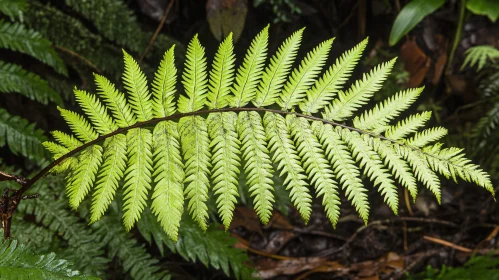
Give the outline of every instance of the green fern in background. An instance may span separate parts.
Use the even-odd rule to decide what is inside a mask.
[[[479,73],[478,78],[479,84],[477,90],[480,93],[481,101],[477,103],[485,102],[485,113],[473,127],[471,137],[473,144],[473,148],[475,155],[483,155],[484,162],[490,169],[491,174],[497,176],[499,169],[497,157],[499,135],[496,131],[499,124],[499,69],[498,65],[499,51],[495,47],[487,45],[473,47],[466,51],[466,56],[463,64],[462,69],[469,65],[471,67],[477,67],[476,71]]]
[[[51,42],[44,38],[34,30],[27,29],[21,24],[7,22],[0,19],[0,48],[4,48],[19,52],[30,56],[50,66],[57,72],[67,76],[67,70],[64,64],[52,47]],[[19,154],[25,157],[33,160],[39,165],[45,164],[49,157],[43,150],[41,143],[46,140],[45,136],[41,130],[36,129],[34,124],[31,124],[26,120],[16,116],[12,116],[7,110],[0,108],[0,147],[7,145],[14,154]],[[46,105],[49,101],[62,105],[61,97],[50,87],[46,81],[34,73],[28,72],[18,65],[0,61],[0,94],[11,93],[19,93],[39,102]],[[2,0],[0,3],[0,12],[12,17],[16,14],[22,14],[23,10],[26,6],[25,2],[21,1],[8,1]]]
[[[71,269],[71,263],[67,262],[66,260],[58,259],[54,253],[46,255],[34,255],[27,250],[24,245],[18,245],[17,240],[7,240],[1,242],[0,249],[0,277],[3,279],[82,279],[97,279],[99,278],[85,276],[81,276],[78,271]]]
[[[419,130],[428,119],[430,113],[416,114],[396,123],[392,122],[417,99],[423,88],[402,91],[361,114],[357,113],[381,87],[394,64],[394,60],[379,65],[346,90],[342,88],[365,48],[366,40],[344,54],[320,77],[333,40],[327,40],[309,52],[296,68],[291,69],[301,37],[302,29],[286,40],[267,65],[268,26],[255,37],[239,68],[235,71],[231,36],[220,45],[209,73],[204,50],[196,35],[189,44],[182,79],[184,94],[174,101],[176,73],[172,48],[166,53],[157,71],[150,91],[145,76],[133,58],[124,52],[125,69],[123,78],[129,99],[104,77],[96,76],[98,95],[75,89],[75,97],[90,121],[79,114],[60,108],[61,114],[75,135],[55,132],[57,142],[46,142],[45,146],[58,158],[65,159],[57,171],[68,170],[67,191],[71,206],[76,209],[89,193],[93,194],[91,212],[93,221],[100,219],[115,196],[119,181],[123,180],[124,225],[130,230],[139,219],[147,204],[147,195],[152,194],[152,211],[170,238],[177,241],[184,199],[190,216],[203,230],[207,229],[208,208],[206,204],[209,189],[214,187],[219,213],[225,226],[229,226],[237,195],[236,184],[241,165],[255,209],[263,224],[269,222],[274,202],[273,175],[276,170],[284,177],[292,201],[306,222],[311,212],[311,196],[308,185],[314,186],[317,197],[321,196],[328,217],[335,226],[340,215],[340,190],[343,190],[362,218],[367,221],[369,209],[367,190],[361,182],[361,173],[370,179],[394,213],[398,211],[397,181],[409,190],[414,199],[417,194],[417,180],[433,192],[440,202],[440,181],[437,174],[474,183],[493,193],[493,188],[488,175],[464,156],[459,148],[443,148],[441,143],[431,144],[445,135],[446,130],[442,128]]]

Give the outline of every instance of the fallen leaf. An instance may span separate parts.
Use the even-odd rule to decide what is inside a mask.
[[[263,235],[262,226],[254,210],[250,208],[244,207],[236,207],[233,220],[230,225],[229,229],[234,229],[238,227],[242,227],[247,229],[248,231],[260,234],[262,237]]]
[[[418,87],[423,81],[430,68],[431,63],[431,59],[419,48],[415,41],[411,40],[407,40],[403,45],[400,50],[400,57],[404,64],[406,69],[410,74],[410,79],[407,85],[409,87]]]
[[[285,216],[284,216],[277,211],[274,211],[272,215],[272,217],[266,228],[273,228],[278,229],[291,230],[294,228],[288,221]]]
[[[232,32],[234,41],[237,41],[241,34],[244,27],[248,8],[248,4],[247,0],[208,0],[206,6],[207,19],[212,33],[218,41],[222,41],[226,37]]]

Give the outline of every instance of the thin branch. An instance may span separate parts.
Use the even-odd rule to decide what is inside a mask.
[[[78,58],[83,61],[99,73],[99,74],[103,72],[94,64],[91,61],[77,53],[63,47],[55,45],[54,47],[59,50],[67,53]]]
[[[170,1],[167,7],[164,12],[163,16],[153,36],[150,41],[148,46],[144,52],[140,57],[138,61],[140,64],[150,50],[161,30],[172,7],[175,0],[170,0]]]
[[[448,241],[437,238],[432,237],[428,236],[423,236],[424,239],[432,242],[446,246],[457,250],[462,252],[469,253],[473,252],[473,250],[469,248],[463,247],[452,243]]]

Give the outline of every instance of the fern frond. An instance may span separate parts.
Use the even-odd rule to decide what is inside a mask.
[[[69,203],[72,208],[76,209],[84,198],[88,193],[95,180],[98,169],[102,159],[102,147],[98,146],[91,146],[83,151],[79,159],[78,164],[68,175],[67,179],[69,183],[67,187],[67,193],[69,197]]]
[[[74,92],[77,101],[80,105],[83,110],[90,119],[92,124],[95,128],[99,134],[104,135],[112,132],[118,128],[118,127],[108,114],[105,108],[101,103],[95,96],[84,91],[75,89]]]
[[[123,208],[124,212],[123,216],[124,224],[127,230],[130,230],[138,219],[146,204],[147,194],[151,188],[152,158],[152,152],[151,148],[152,138],[152,134],[149,130],[141,128],[138,128],[129,130],[126,136],[127,152],[128,157],[127,168],[125,172],[124,195],[124,203]]]
[[[50,41],[44,38],[37,32],[33,30],[27,29],[21,24],[17,23],[9,23],[4,21],[0,21],[0,48],[5,48],[23,53],[29,55],[42,62],[52,67],[57,72],[66,76],[67,76],[67,70],[63,62],[52,47]]]
[[[184,166],[181,155],[179,140],[180,136],[177,129],[177,124],[171,121],[159,122],[154,129],[153,134],[153,144],[152,148],[154,152],[154,180],[156,183],[152,197],[151,209],[154,214],[158,216],[158,221],[164,230],[172,240],[177,240],[180,223],[184,208],[183,184],[185,179]]]
[[[207,229],[208,210],[206,203],[208,198],[210,158],[209,141],[207,126],[205,120],[198,116],[193,117],[186,117],[179,120],[179,130],[181,137],[181,145],[183,152],[185,164],[185,178],[184,183],[187,184],[184,193],[187,199],[189,199],[188,205],[188,209],[193,218],[200,226],[203,230]]]
[[[52,131],[51,133],[55,139],[65,147],[67,151],[72,150],[78,148],[78,147],[83,145],[84,144],[71,135],[58,131]]]
[[[53,155],[54,160],[55,159],[57,159],[63,155],[64,155],[70,152],[71,151],[70,149],[56,143],[48,141],[46,141],[41,144]]]
[[[209,91],[207,95],[207,105],[209,109],[223,108],[227,106],[229,102],[230,86],[234,78],[234,67],[235,57],[233,51],[232,33],[230,33],[224,41],[220,45],[212,64],[212,69],[210,73],[209,87]]]
[[[418,192],[417,188],[417,184],[416,180],[411,172],[410,173],[411,169],[407,163],[397,152],[395,147],[393,147],[392,143],[373,138],[370,143],[373,147],[376,152],[380,155],[384,162],[385,166],[388,166],[392,173],[393,177],[399,181],[403,186],[407,188],[411,196],[415,200]]]
[[[370,207],[361,172],[370,179],[390,208],[397,214],[398,204],[397,183],[408,189],[414,199],[417,194],[417,181],[421,182],[440,199],[440,183],[437,173],[456,180],[460,178],[483,187],[493,193],[492,184],[487,174],[469,160],[456,148],[442,149],[442,143],[432,144],[447,132],[443,127],[419,131],[431,117],[430,111],[412,115],[395,124],[390,124],[421,95],[422,88],[403,91],[361,114],[356,113],[379,89],[393,66],[395,59],[377,66],[343,93],[340,89],[358,61],[367,41],[361,43],[342,56],[318,79],[333,40],[326,41],[310,52],[287,79],[303,32],[298,31],[285,41],[265,68],[268,34],[268,26],[256,36],[233,80],[234,54],[230,35],[220,46],[213,62],[208,88],[205,52],[197,37],[190,42],[182,80],[185,93],[177,99],[179,113],[175,113],[175,70],[173,48],[167,51],[156,73],[151,98],[145,77],[136,62],[125,53],[125,80],[130,97],[128,101],[107,79],[96,75],[99,95],[104,103],[92,94],[76,90],[77,98],[90,121],[76,113],[60,108],[75,137],[55,131],[54,136],[58,143],[46,142],[45,146],[58,158],[69,152],[68,158],[57,163],[57,172],[69,170],[68,181],[70,198],[73,208],[78,205],[90,189],[94,187],[91,222],[98,220],[109,207],[120,181],[124,180],[124,223],[128,231],[139,220],[147,205],[147,196],[152,196],[151,209],[163,231],[172,240],[182,239],[182,219],[185,199],[189,214],[204,232],[208,229],[208,194],[214,192],[216,208],[225,227],[230,225],[238,195],[246,201],[246,190],[239,187],[241,165],[255,210],[263,223],[269,223],[274,201],[278,198],[273,185],[287,189],[292,202],[306,222],[310,217],[312,197],[308,189],[309,185],[315,189],[316,196],[320,196],[328,218],[335,227],[340,216],[340,189],[366,223]],[[104,143],[89,143],[100,135]],[[322,118],[312,116],[325,108]],[[76,155],[74,148],[83,149],[81,155]],[[274,101],[284,109],[275,109]],[[274,173],[274,166],[283,178]],[[299,107],[304,114],[295,112]]]
[[[427,145],[432,142],[436,141],[448,134],[448,130],[442,127],[435,127],[433,128],[427,129],[417,133],[412,137],[406,141],[407,145],[414,147],[423,147]]]
[[[427,157],[430,167],[435,171],[447,177],[452,177],[455,181],[458,177],[467,182],[472,182],[484,188],[493,194],[495,191],[493,186],[490,180],[490,176],[476,165],[471,163],[471,160],[465,158],[461,148],[451,148],[439,149],[439,146],[436,146],[436,149],[428,149],[434,147],[429,147],[425,148],[425,152],[430,153],[435,155],[435,157]]]
[[[300,109],[306,114],[312,114],[317,112],[327,106],[351,74],[354,68],[360,59],[361,55],[365,48],[368,42],[367,38],[350,50],[341,55],[332,66],[328,69],[320,79],[316,81],[312,89],[307,92],[307,98],[300,103]]]
[[[323,114],[323,118],[330,120],[341,121],[352,116],[353,113],[360,107],[366,104],[370,97],[381,88],[382,84],[392,69],[396,59],[392,59],[392,60],[377,66],[367,74],[364,74],[362,79],[355,82],[347,92],[340,91],[337,98],[333,100],[332,104],[328,106]]]
[[[68,124],[75,135],[81,140],[85,143],[89,142],[97,138],[98,135],[93,128],[87,121],[84,117],[74,112],[58,107],[58,108],[62,116]]]
[[[148,87],[146,78],[144,74],[141,70],[137,62],[133,59],[134,58],[123,50],[124,56],[125,68],[123,76],[124,85],[127,90],[129,94],[129,101],[133,110],[137,117],[137,121],[143,121],[148,120],[152,118],[152,104],[150,100],[150,95]]]
[[[298,118],[288,115],[286,120],[288,128],[296,143],[298,153],[301,158],[303,166],[307,174],[310,181],[315,187],[318,196],[323,195],[322,203],[325,208],[327,216],[335,228],[338,221],[340,213],[340,201],[337,183],[334,179],[334,174],[330,168],[329,163],[326,159],[321,148],[321,144],[313,133],[307,120],[302,118]]]
[[[306,223],[307,223],[310,217],[312,208],[311,204],[312,199],[309,193],[307,179],[305,172],[301,166],[300,159],[289,134],[284,117],[273,113],[266,113],[264,117],[264,124],[268,141],[269,141],[269,150],[273,155],[272,161],[279,167],[277,169],[281,171],[280,175],[282,176],[286,175],[286,178],[283,183],[288,186],[285,188],[290,191],[291,199],[297,209]]]
[[[114,197],[120,181],[123,178],[126,165],[127,152],[126,141],[126,135],[119,134],[110,138],[106,139],[103,145],[104,152],[103,155],[103,163],[99,170],[97,181],[95,185],[95,191],[92,200],[91,214],[90,223],[94,223],[100,219],[108,208]]]
[[[434,172],[430,168],[430,166],[426,159],[424,154],[420,152],[411,150],[410,148],[402,146],[398,146],[397,152],[405,159],[406,159],[412,168],[415,174],[417,179],[423,183],[435,196],[440,204],[441,199],[440,182],[438,178]]]
[[[7,111],[0,107],[0,147],[6,146],[7,144],[13,154],[17,155],[21,155],[32,160],[33,160],[39,164],[43,164],[49,157],[45,152],[41,143],[47,140],[42,131],[38,129],[36,129],[35,124],[30,123],[26,120],[19,117],[10,115]]]
[[[493,102],[492,108],[489,109],[484,117],[480,118],[480,119],[473,129],[473,138],[484,138],[488,137],[491,133],[495,131],[499,125],[499,98]]]
[[[368,143],[369,139],[363,135],[343,129],[341,132],[342,139],[348,144],[353,156],[359,164],[359,165],[363,170],[365,175],[373,182],[374,186],[379,186],[379,192],[384,196],[384,200],[396,215],[398,212],[398,196],[397,189],[393,180],[378,154],[373,149]]]
[[[176,89],[176,78],[177,70],[175,66],[174,55],[174,50],[175,46],[172,46],[164,55],[156,72],[154,78],[152,85],[153,89],[153,109],[155,118],[165,117],[174,114],[176,110],[174,100]]]
[[[180,95],[178,102],[178,111],[182,113],[193,112],[201,109],[205,104],[207,89],[206,61],[204,48],[199,41],[196,34],[190,42],[188,46],[184,71],[182,77],[182,84],[184,85],[185,95]]]
[[[48,85],[47,81],[43,80],[40,76],[26,71],[19,66],[14,64],[6,63],[0,60],[0,92],[3,93],[17,92],[33,100],[35,100],[43,104],[46,104],[51,101],[61,106],[62,101],[58,93]]]
[[[279,48],[274,56],[270,59],[270,63],[267,67],[258,86],[255,98],[252,103],[257,107],[265,107],[274,104],[277,100],[280,90],[284,84],[286,76],[287,76],[296,57],[298,49],[300,45],[304,29],[304,27],[287,38]]]
[[[259,114],[255,112],[243,112],[238,114],[237,127],[238,133],[242,146],[243,158],[245,162],[244,169],[246,173],[250,195],[254,198],[254,204],[255,210],[261,221],[265,224],[269,222],[273,206],[274,198],[272,184],[273,184],[272,177],[273,171],[268,150],[266,146],[266,137],[261,118]]]
[[[233,87],[231,90],[234,95],[231,99],[230,106],[235,107],[242,107],[249,103],[254,98],[258,83],[262,75],[262,71],[265,65],[264,64],[267,55],[268,41],[268,32],[269,26],[266,26],[253,40],[246,54],[242,63],[238,68],[235,81]]]
[[[385,132],[385,137],[394,140],[399,140],[405,138],[408,134],[416,132],[420,127],[424,126],[426,122],[430,119],[431,115],[431,111],[426,111],[421,113],[412,115],[403,120],[399,121],[396,125],[390,126]]]
[[[0,0],[0,12],[10,17],[11,21],[18,17],[22,18],[23,13],[28,5],[27,1],[25,0]]]
[[[421,93],[424,87],[411,89],[399,92],[378,105],[371,110],[365,112],[361,115],[354,118],[353,123],[355,127],[363,130],[372,131],[375,133],[379,133],[384,132],[387,128],[387,124],[414,103]]]
[[[323,42],[307,54],[298,67],[294,69],[288,81],[284,86],[283,90],[276,103],[284,110],[288,110],[300,103],[305,96],[305,93],[314,82],[314,80],[319,74],[326,61],[334,39],[330,39],[324,42]]]
[[[128,104],[123,93],[119,92],[114,85],[109,80],[104,77],[100,75],[94,74],[96,85],[97,85],[98,93],[104,100],[107,106],[113,114],[114,119],[119,127],[126,127],[132,125],[136,123],[136,118]]]
[[[236,130],[237,114],[232,112],[225,112],[227,113],[209,114],[207,121],[208,130],[211,140],[210,146],[212,149],[212,157],[213,167],[212,176],[213,192],[218,196],[217,201],[217,207],[219,210],[219,214],[224,225],[228,229],[231,222],[233,213],[237,202],[239,178],[240,160],[240,142]]]
[[[119,219],[117,213],[111,213],[111,215],[105,216],[98,222],[92,225],[95,229],[97,234],[101,237],[99,241],[108,246],[107,254],[110,259],[117,259],[121,264],[123,272],[129,274],[132,279],[143,280],[164,280],[171,279],[171,276],[165,268],[158,265],[158,260],[149,254],[144,246],[137,243],[130,233],[127,233],[120,229]]]
[[[480,71],[484,67],[488,60],[494,61],[495,59],[499,58],[499,50],[493,46],[487,45],[482,45],[478,46],[475,46],[468,49],[465,53],[465,59],[461,67],[462,71],[468,64],[471,68],[477,65],[477,71]]]
[[[325,154],[332,166],[335,177],[340,182],[348,200],[350,200],[364,222],[367,222],[369,214],[369,206],[367,194],[367,190],[360,178],[361,173],[359,168],[355,165],[355,161],[350,152],[346,143],[340,138],[341,130],[336,130],[330,125],[325,125],[319,122],[313,122],[312,127],[314,133],[318,138],[324,148]]]
[[[28,251],[24,245],[19,245],[16,240],[4,240],[0,246],[0,277],[3,279],[82,279],[100,279],[96,277],[82,276],[81,277],[79,272],[71,268],[72,264],[65,260],[60,259],[53,253],[46,255],[35,255]]]

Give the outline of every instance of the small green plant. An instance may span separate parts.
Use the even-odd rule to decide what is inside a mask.
[[[266,66],[268,26],[255,38],[236,72],[231,35],[221,43],[208,73],[204,49],[196,36],[189,42],[182,80],[184,93],[175,99],[177,72],[174,62],[174,49],[167,50],[155,75],[150,93],[147,80],[136,62],[128,53],[124,52],[125,68],[123,78],[128,98],[103,76],[95,75],[98,95],[75,89],[76,99],[89,119],[77,113],[61,108],[60,112],[75,135],[54,131],[53,135],[57,142],[43,143],[54,155],[55,161],[22,187],[27,188],[47,172],[67,172],[67,191],[71,207],[76,209],[88,194],[92,192],[91,222],[96,222],[104,215],[123,180],[123,223],[130,230],[140,218],[151,194],[151,209],[170,238],[176,241],[186,199],[189,214],[204,231],[208,226],[207,193],[211,187],[216,196],[219,215],[225,226],[229,226],[237,200],[240,171],[244,174],[257,213],[263,223],[269,222],[273,206],[273,162],[283,179],[292,200],[305,222],[309,219],[312,207],[309,186],[313,186],[317,196],[321,196],[326,213],[332,224],[336,225],[341,212],[339,194],[342,189],[363,220],[368,221],[369,204],[361,173],[370,179],[394,213],[398,212],[398,193],[396,181],[408,189],[414,199],[418,193],[418,181],[431,190],[440,202],[440,181],[437,175],[473,182],[493,193],[493,188],[488,175],[464,156],[460,148],[443,148],[441,143],[431,144],[447,134],[447,129],[439,127],[419,131],[431,115],[428,111],[410,116],[395,123],[391,122],[415,101],[423,89],[419,88],[402,91],[360,114],[355,115],[381,87],[396,60],[392,60],[376,67],[346,90],[341,89],[359,60],[367,39],[346,52],[319,77],[329,53],[333,40],[326,40],[308,53],[296,68],[292,68],[304,29],[296,32],[285,41]]]
[[[475,155],[482,155],[481,157],[490,169],[492,174],[496,177],[499,173],[499,167],[497,157],[499,135],[497,132],[497,127],[499,124],[499,69],[498,65],[499,51],[491,45],[474,46],[466,51],[466,56],[461,69],[463,69],[467,66],[477,68],[479,84],[477,90],[480,94],[480,101],[475,104],[475,106],[484,103],[485,113],[480,119],[477,124],[473,126],[471,136],[473,144],[473,150]]]
[[[499,259],[490,255],[488,256],[473,256],[461,267],[449,267],[444,265],[439,269],[428,266],[425,271],[414,275],[409,275],[407,279],[410,280],[423,280],[429,279],[452,280],[458,279],[461,280],[499,280]]]
[[[412,0],[402,8],[400,12],[397,16],[394,23],[390,34],[389,43],[392,46],[398,43],[402,37],[408,33],[427,16],[434,12],[444,5],[448,1],[444,0]],[[463,16],[464,14],[464,7],[475,14],[487,16],[491,21],[495,22],[499,16],[499,4],[497,1],[477,0],[469,0],[465,1],[460,1],[463,9]]]

